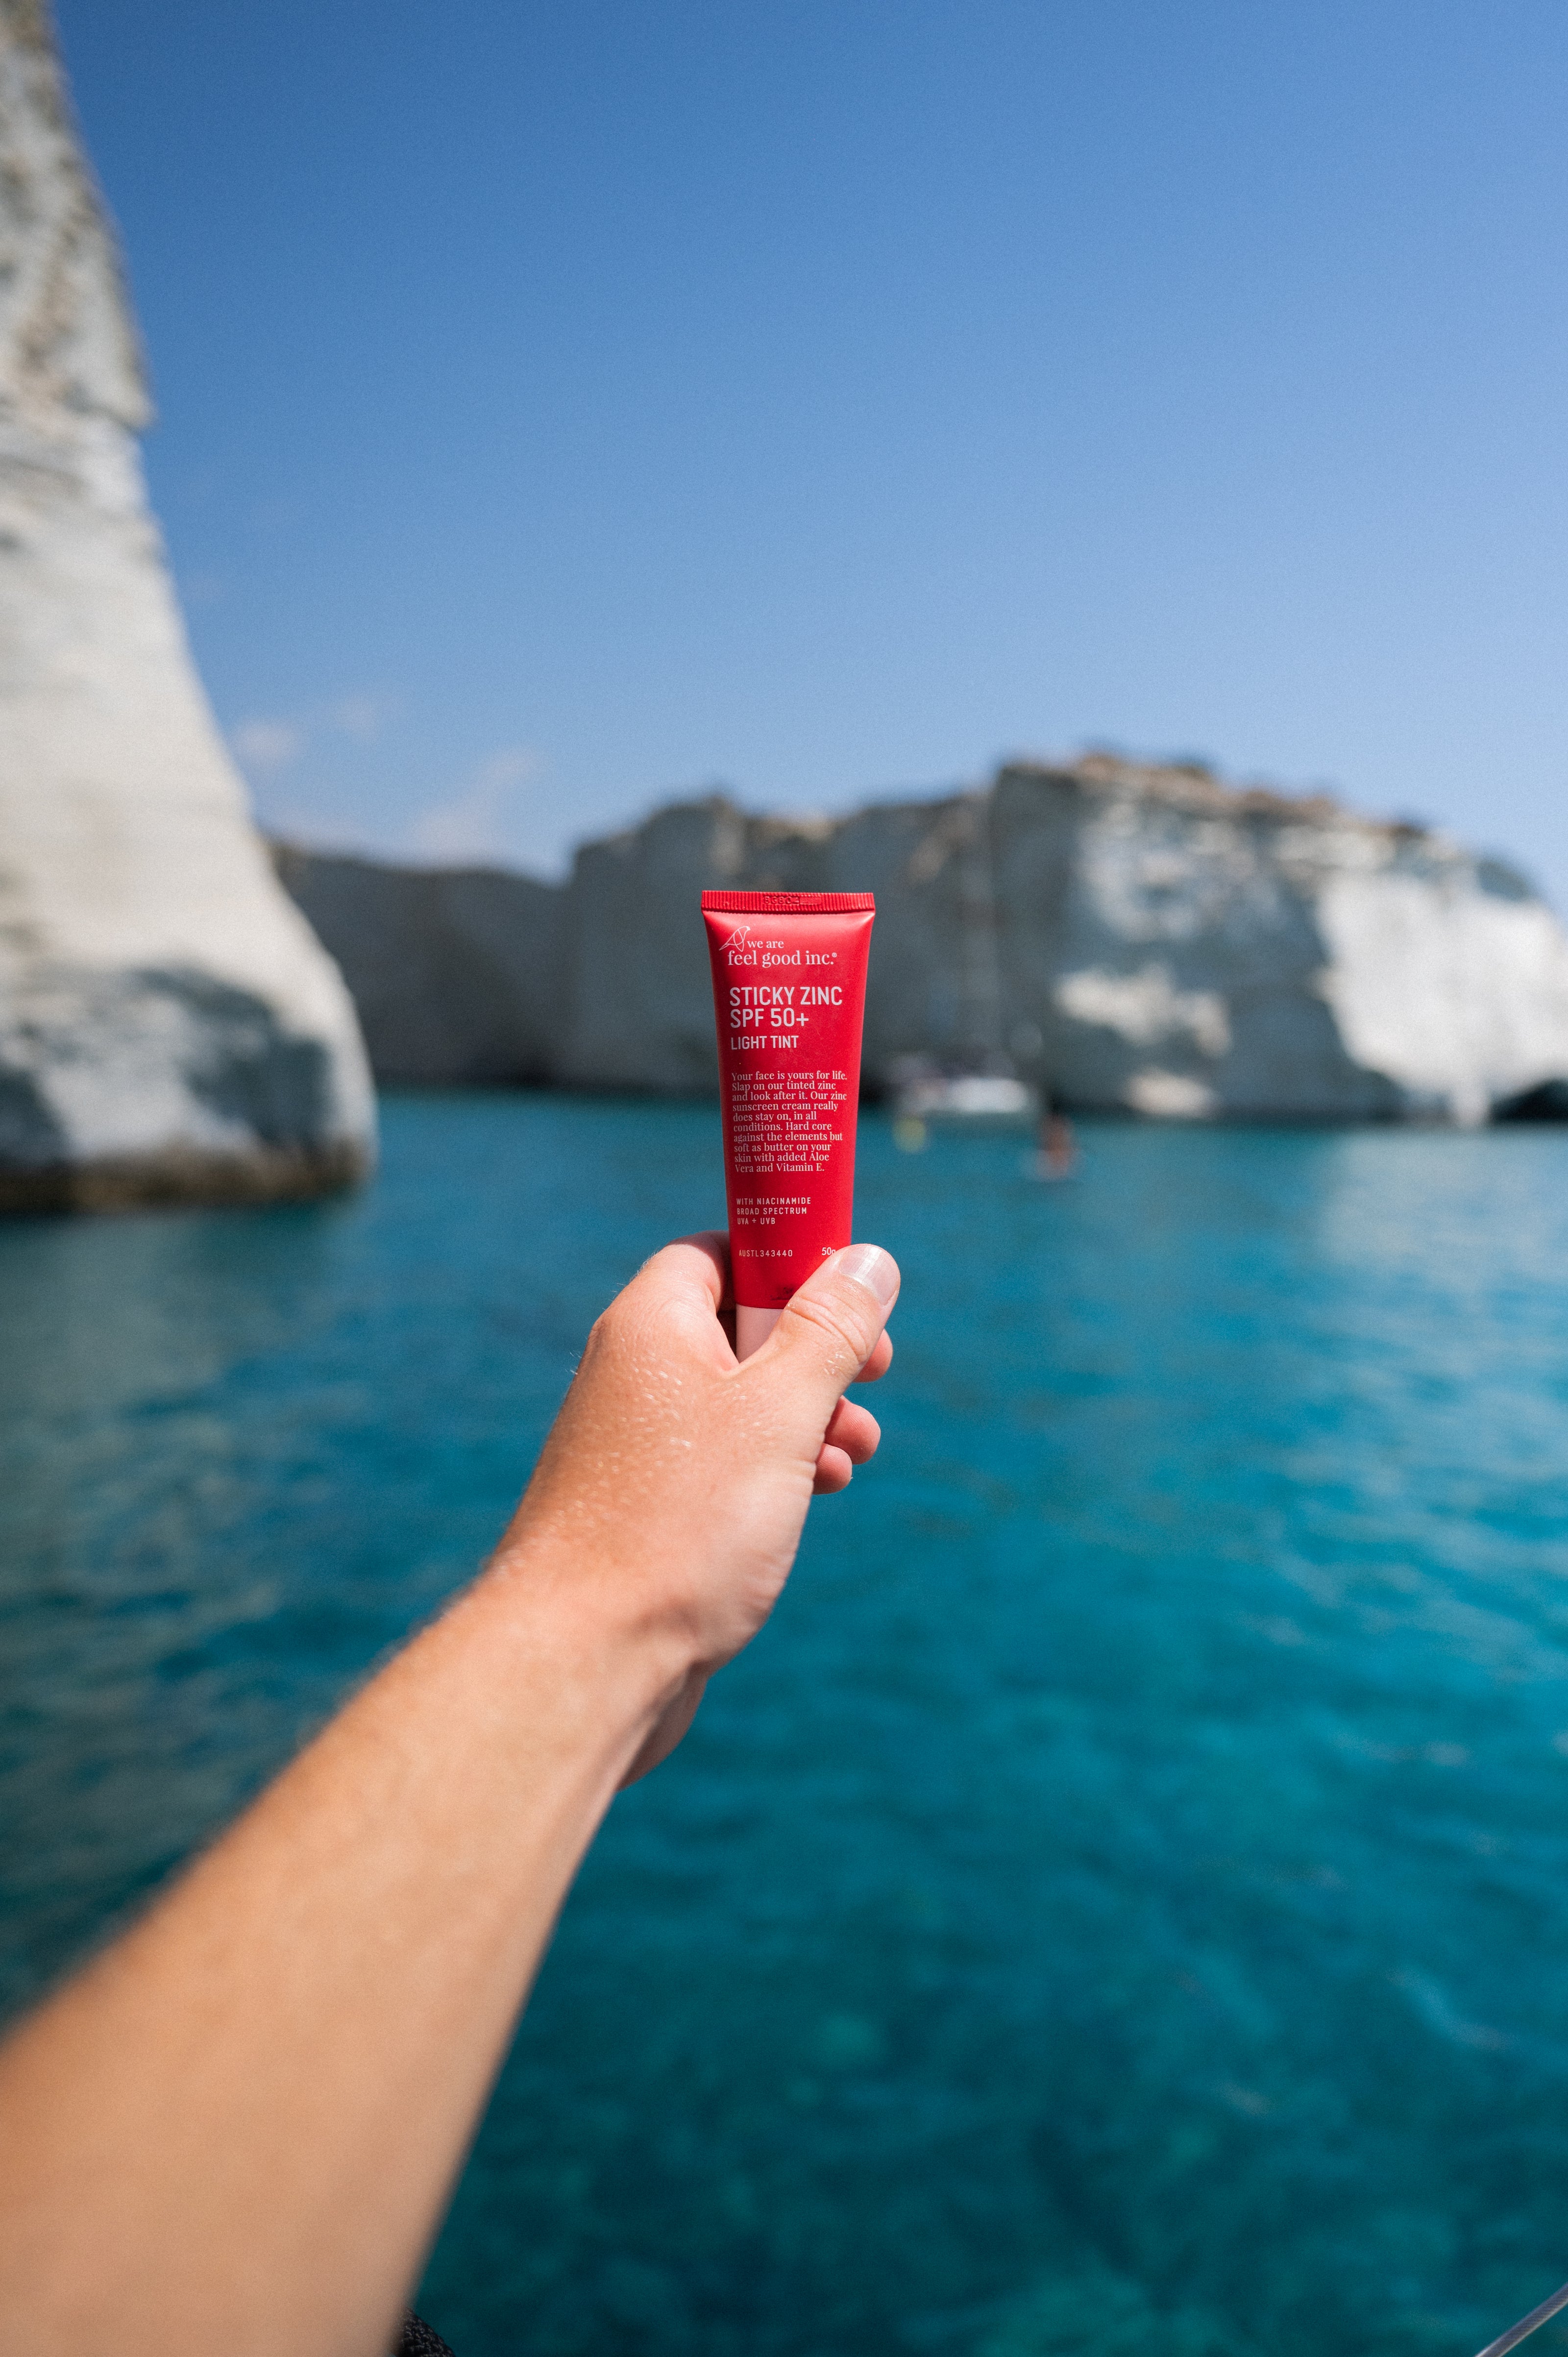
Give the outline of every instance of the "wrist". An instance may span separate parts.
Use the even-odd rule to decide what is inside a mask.
[[[551,1534],[523,1530],[505,1540],[471,1594],[473,1604],[492,1620],[492,1631],[526,1684],[544,1674],[553,1704],[579,1730],[584,1749],[600,1752],[617,1779],[702,1666],[691,1631],[652,1600],[649,1586],[623,1566],[594,1563],[592,1549],[571,1545]]]

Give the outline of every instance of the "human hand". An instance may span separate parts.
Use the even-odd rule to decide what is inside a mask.
[[[514,1523],[486,1575],[377,1672],[231,1829],[164,1892],[148,1914],[0,2046],[0,2308],[6,2345],[45,2357],[113,2349],[128,2357],[286,2350],[309,2357],[387,2349],[572,1878],[617,1784],[653,1765],[685,1732],[708,1673],[756,1633],[787,1577],[812,1489],[839,1489],[877,1447],[875,1421],[842,1399],[845,1383],[882,1373],[892,1353],[882,1329],[899,1276],[887,1254],[854,1246],[812,1275],[760,1351],[737,1367],[720,1320],[728,1260],[723,1237],[675,1244],[651,1260],[599,1320]]]
[[[891,1362],[892,1346],[883,1329],[900,1286],[897,1263],[878,1248],[855,1244],[834,1255],[796,1293],[764,1346],[738,1366],[720,1318],[728,1279],[727,1239],[710,1232],[672,1244],[650,1259],[596,1323],[575,1380],[493,1568],[496,1577],[547,1576],[622,1633],[633,1629],[668,1662],[668,1695],[627,1777],[639,1775],[674,1747],[691,1722],[708,1675],[748,1642],[768,1617],[788,1577],[811,1495],[841,1490],[877,1448],[881,1431],[868,1410],[843,1397],[847,1384],[878,1379]]]

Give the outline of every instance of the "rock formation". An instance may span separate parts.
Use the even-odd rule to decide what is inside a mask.
[[[1088,758],[1059,767],[1013,765],[984,791],[870,807],[838,823],[748,817],[721,797],[663,809],[642,825],[581,850],[569,883],[554,891],[525,877],[422,874],[285,853],[284,872],[360,996],[381,1076],[402,1079],[537,1078],[595,1087],[694,1091],[716,1085],[710,989],[696,896],[703,886],[875,891],[878,904],[865,1039],[867,1085],[886,1088],[913,1058],[971,1070],[1007,1061],[1078,1105],[1169,1117],[1480,1120],[1508,1107],[1550,1111],[1568,1073],[1568,938],[1520,877],[1424,829],[1359,819],[1328,801],[1229,790],[1204,771]]]
[[[367,1168],[374,1144],[373,1096],[354,1013],[339,974],[277,884],[197,680],[145,490],[135,436],[150,412],[113,237],[78,142],[44,0],[0,0],[0,1208],[98,1205],[148,1199],[239,1200],[311,1192],[343,1183]]]
[[[1206,775],[1090,761],[1071,774],[1015,769],[998,780],[991,813],[1006,996],[1011,1018],[1040,1028],[1043,1061],[1067,1094],[1164,1114],[1482,1120],[1499,1103],[1568,1071],[1568,942],[1556,919],[1518,874],[1417,826],[1370,823],[1324,801],[1229,791]]]
[[[376,1075],[386,1082],[422,1085],[515,1084],[547,1081],[554,1071],[565,1014],[561,921],[564,895],[526,876],[480,868],[443,870],[392,866],[353,856],[302,851],[282,845],[274,850],[278,874],[319,937],[329,945],[351,993]]]

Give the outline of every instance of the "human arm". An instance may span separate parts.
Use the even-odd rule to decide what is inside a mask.
[[[657,1254],[599,1321],[519,1511],[487,1571],[446,1614],[379,1673],[147,1916],[15,2031],[0,2053],[0,2318],[16,2346],[45,2357],[381,2357],[440,2215],[565,1892],[616,1788],[678,1742],[709,1674],[756,1633],[786,1580],[812,1489],[840,1487],[879,1437],[867,1411],[842,1400],[846,1383],[882,1372],[897,1271],[885,1254],[857,1268],[855,1246],[804,1286],[762,1351],[737,1369],[720,1324],[723,1240],[706,1237]]]

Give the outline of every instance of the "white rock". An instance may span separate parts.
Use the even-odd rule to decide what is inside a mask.
[[[565,963],[560,937],[564,894],[545,883],[496,869],[424,870],[279,845],[273,853],[279,875],[320,938],[329,943],[354,998],[377,1076],[395,1085],[514,1084],[548,1079],[558,1059],[564,1027]]]
[[[691,1092],[713,1087],[715,1069],[707,964],[696,900],[702,887],[875,890],[877,902],[865,1026],[865,1074],[873,1086],[908,1082],[910,1060],[961,1072],[1007,1066],[1081,1107],[1127,1110],[1151,1118],[1430,1119],[1470,1123],[1543,1083],[1568,1080],[1568,939],[1518,877],[1423,830],[1362,820],[1329,802],[1228,790],[1203,774],[1091,759],[1058,768],[1013,766],[986,792],[873,807],[840,823],[750,819],[721,797],[673,807],[582,853],[554,907],[531,879],[488,877],[482,914],[468,903],[475,879],[418,879],[287,855],[293,888],[374,1000],[378,1061],[395,1073],[437,1053],[440,1078],[521,1071],[575,1085]],[[428,980],[417,1006],[388,980],[413,973]]]
[[[1515,874],[1421,828],[1362,820],[1329,802],[1228,790],[1203,774],[1091,759],[1064,770],[1015,768],[997,780],[993,821],[1001,960],[1009,1010],[1039,1027],[1043,1071],[1069,1098],[1167,1117],[1437,1118],[1470,1125],[1542,1082],[1568,1076],[1568,941],[1555,917]]]
[[[1326,879],[1317,896],[1317,918],[1327,952],[1323,988],[1350,1056],[1359,1064],[1389,1073],[1414,1108],[1434,1110],[1467,1125],[1485,1119],[1493,1103],[1565,1073],[1564,1037],[1568,1034],[1568,966],[1562,931],[1549,909],[1495,882],[1492,889],[1477,888],[1477,865],[1445,848],[1446,856],[1433,873],[1340,874]]]
[[[279,887],[197,679],[144,485],[135,436],[149,412],[112,236],[78,144],[45,11],[37,0],[0,0],[0,1206],[301,1194],[340,1184],[367,1169],[374,1149],[374,1100],[355,1015],[338,972]]]

